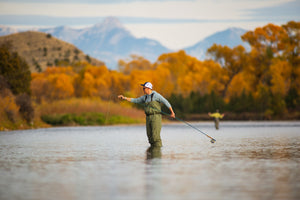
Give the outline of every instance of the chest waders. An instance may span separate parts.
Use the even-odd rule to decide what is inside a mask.
[[[219,118],[217,117],[216,116],[214,120],[215,124],[215,127],[218,131],[219,127]]]
[[[160,138],[160,133],[162,125],[162,118],[160,110],[161,112],[161,107],[160,103],[156,101],[152,101],[154,93],[151,96],[151,101],[147,103],[145,103],[145,108],[146,120],[146,124],[147,134],[148,140],[151,146],[156,147],[161,147],[162,145],[161,136]],[[147,98],[147,96],[146,95],[145,102]]]

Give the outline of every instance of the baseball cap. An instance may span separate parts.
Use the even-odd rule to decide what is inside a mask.
[[[147,88],[152,89],[153,86],[152,85],[150,82],[146,82],[143,84],[140,85],[143,86]]]

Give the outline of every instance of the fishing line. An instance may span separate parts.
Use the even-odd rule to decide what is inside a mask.
[[[110,104],[111,102],[109,98],[108,104],[108,108],[106,113],[104,125],[105,123],[106,125],[108,116],[110,113]]]
[[[211,139],[210,141],[211,143],[215,143],[216,141],[215,139],[202,131],[196,127],[185,121],[177,117],[174,118],[179,121],[184,123],[190,127],[196,130],[206,136]],[[167,116],[171,116],[167,113],[162,111],[155,108],[151,106],[150,107],[152,108]],[[145,107],[145,105],[140,103],[136,103],[139,104]]]
[[[111,100],[112,94],[111,92],[109,98],[108,103],[108,107],[106,113],[105,120],[104,124],[105,123],[106,125],[108,116],[110,114]]]

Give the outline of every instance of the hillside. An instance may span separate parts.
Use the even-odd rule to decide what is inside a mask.
[[[0,45],[6,42],[10,42],[12,46],[12,51],[17,52],[20,56],[24,58],[30,67],[31,72],[44,71],[47,66],[52,66],[65,63],[72,63],[80,61],[85,61],[89,62],[93,65],[98,66],[104,65],[104,63],[85,54],[75,46],[51,36],[51,34],[42,33],[40,32],[29,31],[27,32],[22,32],[0,37]]]

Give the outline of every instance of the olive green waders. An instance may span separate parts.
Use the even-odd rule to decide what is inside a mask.
[[[162,125],[162,121],[161,110],[161,106],[159,102],[156,101],[152,101],[145,104],[146,124],[147,134],[148,140],[151,146],[160,147],[162,146],[162,142],[161,140],[160,133]]]
[[[219,118],[216,117],[214,120],[215,124],[215,128],[218,129],[219,129]]]

